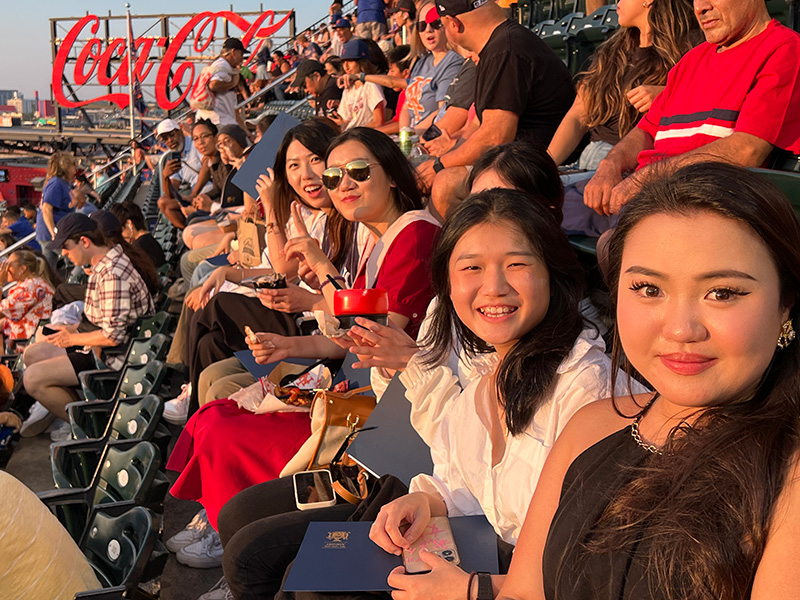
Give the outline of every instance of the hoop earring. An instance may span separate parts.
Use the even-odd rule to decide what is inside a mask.
[[[796,336],[796,332],[793,328],[793,324],[791,319],[787,319],[787,321],[783,323],[777,344],[777,347],[781,350],[785,349],[794,340]]]

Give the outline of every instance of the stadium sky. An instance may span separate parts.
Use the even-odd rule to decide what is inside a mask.
[[[52,0],[19,0],[12,2],[4,2],[0,20],[0,54],[3,58],[0,67],[0,89],[17,89],[30,99],[34,98],[34,91],[38,90],[42,99],[50,99],[50,82],[52,73],[49,22],[50,17],[81,16],[85,14],[107,15],[109,10],[115,15],[125,15],[125,2],[117,0],[73,0],[68,2]],[[278,0],[259,2],[228,2],[217,0],[129,0],[132,14],[191,13],[207,10],[229,10],[232,4],[235,12],[256,11],[262,4],[264,9],[283,10],[295,8],[297,15],[297,25],[300,30],[325,15],[331,0]],[[138,34],[134,26],[134,36]]]

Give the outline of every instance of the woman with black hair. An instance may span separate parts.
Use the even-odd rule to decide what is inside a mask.
[[[370,536],[389,553],[398,550],[400,520],[412,525],[404,537],[410,544],[434,514],[467,515],[486,514],[501,539],[500,546],[506,552],[514,544],[542,464],[550,446],[570,415],[610,385],[610,364],[601,338],[584,324],[577,306],[583,292],[579,266],[566,238],[546,207],[518,190],[492,189],[470,197],[446,220],[432,255],[432,275],[437,307],[423,349],[412,360],[401,377],[411,403],[413,425],[431,447],[435,468],[433,476],[419,475],[411,482],[412,493],[382,507]],[[226,577],[237,598],[270,598],[277,592],[285,567],[294,556],[308,521],[344,519],[355,507],[346,505],[288,516],[267,512],[282,504],[288,512],[291,483],[283,480],[248,489],[224,508],[220,516],[220,529],[226,551],[224,563]],[[442,590],[457,590],[462,597],[470,575],[444,561],[431,561],[432,573],[407,577],[397,572],[389,577],[389,585],[425,598],[440,597]],[[454,329],[477,374],[462,392],[453,371],[444,364],[451,349]],[[288,531],[293,524],[300,534],[294,540]],[[243,506],[261,507],[244,515]]]
[[[796,597],[800,584],[797,541],[800,524],[800,351],[793,325],[798,318],[800,287],[800,221],[781,191],[750,171],[727,164],[705,163],[686,167],[666,177],[646,183],[624,210],[609,245],[611,284],[618,305],[614,361],[651,382],[655,393],[614,395],[581,409],[572,419],[550,453],[526,519],[511,568],[499,597],[505,599],[585,600],[600,598],[676,600],[757,600]]]
[[[389,321],[412,335],[416,333],[432,295],[429,275],[430,257],[439,225],[423,208],[414,171],[397,146],[388,136],[367,128],[357,128],[335,137],[328,150],[322,180],[337,210],[348,222],[361,224],[369,234],[369,243],[360,256],[351,287],[355,289],[375,288],[387,290],[389,303]],[[205,506],[210,525],[215,526],[219,509],[235,494],[250,486],[276,478],[310,434],[308,414],[295,412],[257,414],[241,408],[234,399],[220,399],[206,404],[192,417],[173,451],[168,468],[182,471],[171,492],[178,497],[200,501]],[[322,335],[305,336],[285,335],[255,329],[254,339],[246,340],[258,363],[269,363],[289,357],[342,358],[345,350]],[[347,282],[299,220],[299,205],[295,203],[292,208],[300,234],[289,238],[284,248],[286,261],[303,259],[318,281],[329,282],[328,276],[345,286]],[[204,551],[200,541],[178,554],[179,560],[195,562],[194,555]],[[327,312],[332,313],[334,285],[321,285]]]
[[[117,217],[122,227],[122,236],[124,240],[150,257],[155,268],[158,269],[167,262],[162,247],[149,232],[141,209],[132,202],[114,203],[108,210]]]

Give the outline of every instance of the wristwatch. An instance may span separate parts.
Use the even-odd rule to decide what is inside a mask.
[[[444,169],[445,169],[445,167],[442,163],[439,157],[437,157],[434,162],[432,167],[435,173],[438,173]]]
[[[476,600],[494,600],[492,580],[491,574],[487,572],[478,572],[477,575],[478,583],[478,587]]]
[[[365,83],[365,79],[366,75],[363,71],[359,75],[359,79],[362,84]]]

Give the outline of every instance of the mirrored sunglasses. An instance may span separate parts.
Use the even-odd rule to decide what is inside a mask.
[[[322,175],[322,183],[327,189],[332,190],[338,187],[345,173],[354,181],[359,182],[367,181],[370,177],[370,167],[380,165],[377,163],[369,163],[363,160],[355,160],[348,163],[343,167],[332,167],[325,169]]]
[[[433,30],[439,30],[442,26],[442,22],[440,18],[430,23],[424,21],[418,22],[418,31],[423,34],[429,26]]]

